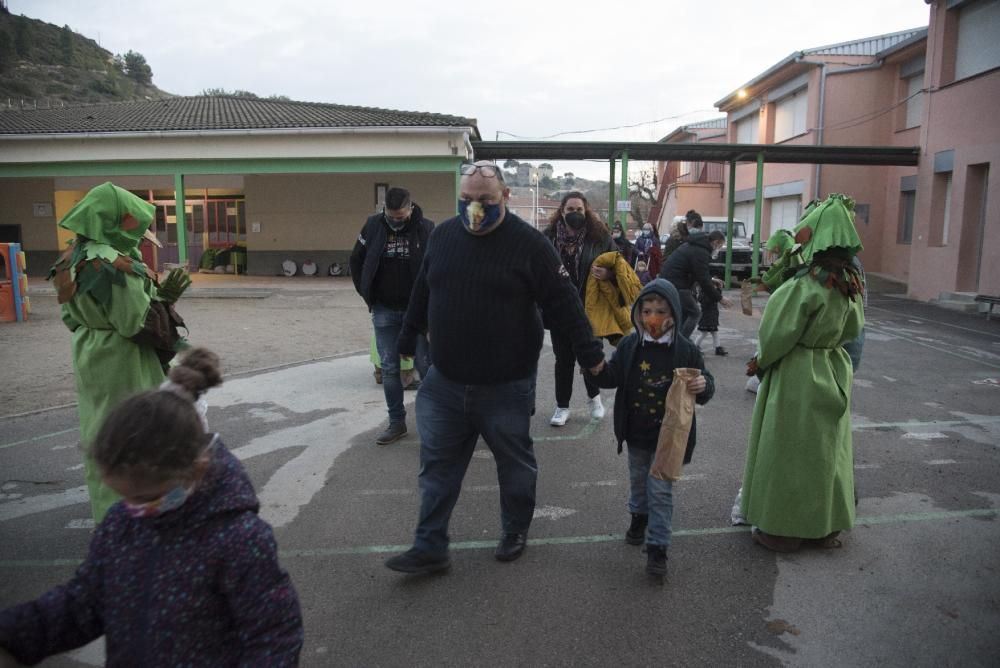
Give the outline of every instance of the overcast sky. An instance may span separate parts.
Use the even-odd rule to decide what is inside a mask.
[[[922,0],[715,0],[645,0],[590,2],[478,2],[370,0],[261,2],[256,0],[7,0],[10,12],[68,26],[116,54],[135,49],[146,57],[158,88],[178,95],[195,95],[207,88],[243,89],[262,95],[281,94],[299,100],[445,113],[476,119],[483,139],[546,138],[573,140],[656,141],[680,125],[717,116],[713,103],[795,51],[927,25],[930,7]],[[567,169],[592,178],[607,178],[607,166],[558,163],[557,174]],[[604,130],[635,125],[632,129]]]

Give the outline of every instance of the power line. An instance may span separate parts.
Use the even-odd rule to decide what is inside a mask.
[[[585,134],[596,132],[601,132],[635,128],[650,125],[654,125],[658,123],[670,120],[676,120],[694,114],[712,112],[717,111],[714,109],[699,109],[650,121],[645,121],[633,124],[611,127],[582,130],[567,131],[545,136],[536,136],[534,137],[518,135],[501,130],[496,131],[496,136],[503,135],[516,139],[529,140],[546,140],[568,135]]]

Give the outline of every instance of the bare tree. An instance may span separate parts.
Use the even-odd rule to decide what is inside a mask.
[[[657,177],[655,167],[650,166],[629,174],[629,199],[631,203],[630,215],[640,229],[648,221],[656,228],[656,222],[648,220],[650,213],[656,202],[657,192]]]

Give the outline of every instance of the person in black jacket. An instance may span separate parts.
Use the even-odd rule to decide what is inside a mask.
[[[646,541],[647,573],[661,578],[666,574],[666,552],[671,540],[673,506],[672,483],[650,475],[662,423],[665,418],[665,401],[676,368],[697,368],[702,373],[687,382],[687,390],[695,395],[695,402],[703,405],[713,397],[715,387],[714,378],[706,368],[700,351],[680,332],[674,314],[681,312],[678,292],[669,282],[657,278],[643,288],[632,309],[632,319],[636,330],[621,340],[612,358],[594,378],[599,386],[617,388],[614,406],[614,431],[620,454],[623,442],[627,444],[629,458],[630,494],[627,506],[632,520],[624,538],[628,544],[639,545]],[[696,423],[693,417],[683,462],[690,462],[696,442]]]
[[[409,304],[411,291],[422,261],[426,245],[434,224],[423,217],[420,207],[411,201],[410,193],[406,189],[394,187],[387,190],[384,211],[368,218],[356,242],[350,258],[351,275],[356,289],[371,311],[377,348],[382,368],[382,384],[389,417],[389,424],[376,438],[376,444],[388,444],[403,438],[407,432],[397,339],[402,328],[404,314]],[[422,332],[417,338],[415,365],[422,378],[426,375],[430,362],[426,337]]]
[[[581,192],[571,191],[562,197],[560,208],[551,216],[549,225],[543,232],[557,250],[570,279],[577,288],[582,303],[586,303],[586,291],[589,275],[593,274],[598,280],[613,280],[613,273],[607,269],[593,266],[594,259],[606,252],[617,250],[617,246],[608,233],[607,227],[590,207],[586,198]],[[555,361],[554,375],[555,379],[556,407],[549,424],[558,427],[564,426],[569,418],[576,363],[571,340],[563,333],[552,327],[546,322],[550,335]],[[588,398],[588,408],[592,419],[603,419],[605,412],[599,389],[585,373],[584,382]]]
[[[659,276],[671,282],[678,289],[682,310],[682,321],[681,330],[685,337],[690,337],[701,317],[701,308],[695,292],[696,285],[714,301],[728,307],[731,303],[712,282],[709,267],[713,252],[722,247],[725,242],[725,236],[720,232],[714,231],[709,234],[691,232],[686,242],[672,253],[661,269]]]
[[[493,555],[499,561],[510,562],[523,555],[534,510],[538,471],[529,427],[534,409],[538,361],[544,340],[542,316],[572,341],[573,350],[583,367],[594,370],[604,359],[601,342],[595,339],[576,290],[551,243],[534,228],[505,208],[509,193],[499,166],[483,161],[461,166],[459,215],[435,227],[411,297],[399,343],[400,354],[414,354],[416,334],[429,329],[433,363],[416,397],[417,426],[420,434],[420,510],[413,548],[384,562],[393,571],[427,574],[450,567],[448,525],[479,436],[492,451],[500,489],[502,536]]]

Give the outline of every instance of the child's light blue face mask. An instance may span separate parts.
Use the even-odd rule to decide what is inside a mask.
[[[143,504],[136,504],[124,503],[125,509],[132,518],[144,518],[157,517],[176,509],[182,506],[194,490],[194,485],[187,487],[178,485],[159,498]]]

